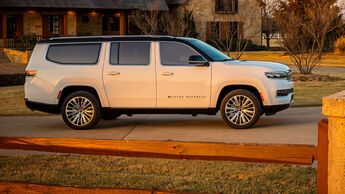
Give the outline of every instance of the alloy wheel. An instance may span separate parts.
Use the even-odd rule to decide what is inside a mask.
[[[65,109],[66,115],[67,120],[70,122],[74,125],[78,126],[82,126],[86,125],[91,122],[93,118],[95,113],[95,109],[94,106],[90,100],[84,97],[79,96],[73,98],[69,101],[68,102]]]
[[[225,108],[225,113],[228,120],[232,123],[236,125],[245,125],[247,124],[254,118],[255,114],[255,107],[254,103],[251,99],[246,96],[242,95],[238,95],[231,97],[227,102]]]

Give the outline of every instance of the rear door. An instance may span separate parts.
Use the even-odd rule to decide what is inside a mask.
[[[103,80],[111,108],[156,108],[156,94],[155,67],[153,47],[152,43],[148,41],[126,42],[108,42],[103,72]]]

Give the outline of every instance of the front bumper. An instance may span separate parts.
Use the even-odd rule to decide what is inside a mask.
[[[25,103],[28,108],[32,110],[35,110],[50,113],[54,114],[58,114],[60,113],[60,109],[58,104],[48,104],[36,102],[30,101],[29,100],[25,98]]]
[[[289,100],[290,102],[286,104],[274,105],[268,106],[264,106],[263,111],[266,115],[271,115],[275,114],[280,111],[284,110],[290,107],[294,102],[294,92],[289,94]]]

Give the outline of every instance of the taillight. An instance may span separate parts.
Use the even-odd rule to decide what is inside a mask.
[[[25,73],[26,76],[35,76],[37,72],[37,70],[27,70]]]

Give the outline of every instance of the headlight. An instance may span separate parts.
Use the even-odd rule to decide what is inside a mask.
[[[284,78],[289,80],[291,77],[291,70],[287,71],[283,71],[269,72],[265,72],[266,77],[269,78],[282,78],[280,79]]]

